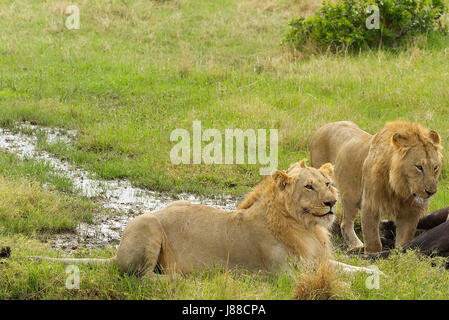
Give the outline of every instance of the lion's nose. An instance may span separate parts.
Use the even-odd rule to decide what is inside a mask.
[[[426,189],[427,190],[425,190],[427,194],[429,197],[436,193],[436,191],[432,190],[430,190],[430,191]]]
[[[337,200],[330,200],[332,201],[328,201],[324,202],[325,207],[326,206],[329,206],[331,208],[336,204]]]

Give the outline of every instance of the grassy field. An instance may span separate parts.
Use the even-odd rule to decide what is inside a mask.
[[[430,204],[433,210],[447,205],[449,193],[448,158],[449,82],[449,39],[433,35],[419,39],[400,52],[374,51],[351,55],[330,55],[304,56],[280,44],[289,20],[300,14],[310,15],[320,6],[319,0],[228,0],[220,1],[178,0],[158,1],[136,0],[79,0],[81,27],[78,31],[64,28],[66,1],[0,1],[0,126],[15,129],[18,122],[29,121],[34,124],[79,130],[79,139],[74,146],[42,143],[40,147],[83,168],[104,179],[127,178],[135,185],[155,190],[241,196],[260,180],[259,165],[173,165],[170,160],[170,133],[178,127],[192,131],[192,121],[200,119],[205,128],[279,129],[279,168],[286,168],[291,163],[308,156],[310,137],[318,127],[329,121],[352,120],[369,132],[375,133],[389,120],[400,119],[416,121],[439,132],[442,138],[444,162],[439,191]],[[13,250],[13,258],[0,264],[0,298],[40,299],[45,298],[136,298],[173,299],[192,298],[243,299],[247,298],[290,299],[298,274],[252,274],[244,272],[213,272],[167,281],[121,276],[114,267],[82,267],[81,290],[65,290],[65,273],[62,264],[26,262],[19,257],[29,254],[62,255],[41,241],[46,234],[73,230],[78,222],[90,222],[98,207],[75,191],[69,180],[57,175],[46,164],[31,160],[21,161],[13,156],[0,153],[0,246],[9,245]],[[365,286],[366,274],[352,277],[338,275],[348,286],[334,297],[345,299],[448,299],[449,275],[442,267],[430,267],[436,261],[410,254],[395,256],[377,264],[389,277],[381,279],[379,290],[368,290]],[[74,254],[78,256],[112,256],[114,249],[91,251],[80,248]],[[357,265],[370,265],[367,261],[337,253],[338,259]]]

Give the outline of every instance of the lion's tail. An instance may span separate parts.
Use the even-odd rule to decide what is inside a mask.
[[[102,265],[109,264],[115,262],[115,257],[111,258],[58,258],[54,258],[39,256],[27,256],[26,258],[34,260],[43,260],[57,262],[61,262],[67,264],[74,264],[93,265],[98,264]]]

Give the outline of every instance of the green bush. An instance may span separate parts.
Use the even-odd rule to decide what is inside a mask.
[[[306,19],[302,17],[293,20],[289,23],[290,31],[284,38],[284,42],[292,43],[299,49],[304,49],[312,44],[313,48],[336,51],[341,50],[353,50],[382,47],[398,47],[404,40],[417,35],[435,31],[446,33],[447,31],[440,21],[440,17],[448,11],[443,0],[343,0],[335,4],[325,1],[316,15]],[[379,7],[379,27],[368,29],[366,21],[373,22],[372,17],[374,9],[368,10],[369,5]]]

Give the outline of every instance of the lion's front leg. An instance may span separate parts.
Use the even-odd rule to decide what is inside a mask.
[[[404,245],[412,240],[416,232],[416,230],[419,220],[419,214],[412,214],[408,213],[401,213],[397,215],[396,220],[396,233],[397,233],[396,237],[395,246],[399,247]]]
[[[354,221],[356,217],[358,210],[356,204],[347,200],[342,196],[342,214],[341,231],[344,238],[350,249],[354,249],[363,248],[363,243],[359,239],[356,234],[354,230]]]
[[[370,269],[370,268],[354,266],[333,260],[329,260],[329,263],[338,270],[340,270],[348,274],[354,274],[360,272],[362,272],[370,274],[374,274],[385,275],[382,271],[380,271],[377,269]]]
[[[379,229],[380,215],[378,211],[374,209],[362,205],[361,214],[361,222],[363,237],[365,245],[365,253],[374,253],[382,251],[382,246],[379,233]]]

